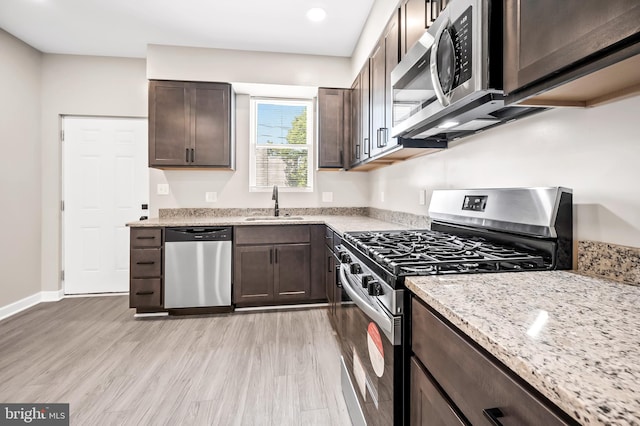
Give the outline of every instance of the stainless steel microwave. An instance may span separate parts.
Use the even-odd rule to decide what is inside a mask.
[[[530,107],[505,107],[502,76],[502,32],[503,2],[498,0],[451,0],[434,22],[391,73],[393,92],[393,121],[392,136],[407,138],[436,138],[450,140],[458,138],[538,110]]]

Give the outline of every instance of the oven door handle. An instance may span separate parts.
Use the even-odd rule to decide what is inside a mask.
[[[346,275],[345,269],[347,269],[348,265],[341,265],[340,269],[340,280],[344,289],[355,304],[370,318],[380,327],[385,335],[394,343],[395,339],[394,332],[394,320],[384,313],[379,311],[368,303],[358,292],[353,289]]]

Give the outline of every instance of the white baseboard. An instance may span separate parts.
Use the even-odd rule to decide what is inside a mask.
[[[61,289],[57,291],[42,291],[41,294],[42,295],[41,300],[43,302],[53,302],[58,301],[65,297],[64,295],[64,291]]]
[[[51,302],[60,300],[64,297],[62,289],[58,291],[45,291],[37,293],[17,301],[5,306],[0,307],[0,320],[7,318],[42,302]]]

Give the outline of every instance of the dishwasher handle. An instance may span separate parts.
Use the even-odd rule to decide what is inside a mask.
[[[166,228],[165,233],[165,241],[168,242],[193,241],[232,241],[232,227],[181,227],[179,228]]]

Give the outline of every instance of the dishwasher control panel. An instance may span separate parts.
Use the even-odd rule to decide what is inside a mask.
[[[191,241],[232,241],[232,227],[180,227],[178,228],[165,228],[165,241],[168,242]]]

